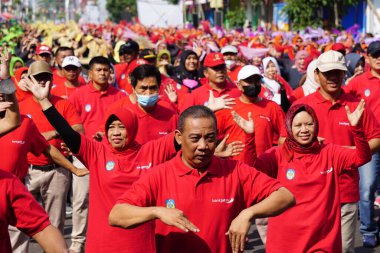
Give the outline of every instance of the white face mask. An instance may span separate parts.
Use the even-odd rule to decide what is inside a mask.
[[[225,60],[225,62],[227,69],[230,69],[234,67],[236,63],[236,61],[232,60]]]

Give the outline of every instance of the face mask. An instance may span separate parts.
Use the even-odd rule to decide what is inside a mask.
[[[234,67],[236,63],[234,60],[226,60],[225,63],[227,68],[230,69]]]
[[[260,94],[261,90],[261,85],[259,86],[254,85],[250,85],[248,86],[242,86],[243,88],[243,94],[250,98],[255,98]]]
[[[184,79],[183,81],[183,85],[184,85],[189,88],[191,89],[197,86],[198,84],[198,82],[194,80],[190,79]]]
[[[158,92],[157,94],[149,95],[140,95],[136,94],[138,103],[142,106],[145,107],[149,107],[155,105],[157,102],[159,97]]]

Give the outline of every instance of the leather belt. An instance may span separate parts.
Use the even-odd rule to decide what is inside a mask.
[[[41,165],[35,165],[31,164],[30,163],[29,168],[35,170],[48,171],[52,170],[56,168],[55,164]]]

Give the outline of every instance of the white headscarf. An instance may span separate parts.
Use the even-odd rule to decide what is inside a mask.
[[[320,85],[319,84],[315,79],[314,76],[314,72],[317,67],[317,60],[313,60],[308,66],[307,71],[307,76],[306,80],[302,86],[303,91],[305,96],[306,96],[315,92]]]
[[[263,67],[264,73],[263,84],[270,94],[268,94],[267,98],[271,100],[276,102],[277,104],[281,104],[281,98],[280,91],[281,85],[275,80],[270,79],[265,76],[265,70],[266,70],[269,63],[269,62],[273,62],[277,70],[277,74],[281,75],[280,74],[280,71],[279,66],[275,58],[271,57],[267,57],[263,59]]]

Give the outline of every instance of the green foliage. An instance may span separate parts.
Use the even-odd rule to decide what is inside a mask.
[[[228,11],[225,16],[228,21],[230,27],[232,28],[241,27],[243,26],[246,19],[246,14],[245,9],[241,8],[236,8],[232,10],[230,10]]]
[[[335,2],[337,4],[340,15],[341,16],[348,7],[352,6],[361,0],[307,0],[309,1],[301,0],[285,0],[286,4],[284,10],[288,15],[293,24],[294,29],[303,28],[307,26],[315,25],[319,26],[322,24],[322,20],[318,19],[317,11],[322,10],[322,8],[328,8],[331,12],[331,16],[334,16],[333,10]]]
[[[110,15],[111,20],[115,22],[120,22],[118,21],[122,20],[123,16],[126,12],[129,12],[132,16],[136,16],[137,12],[136,0],[107,0],[106,3],[106,8]]]

